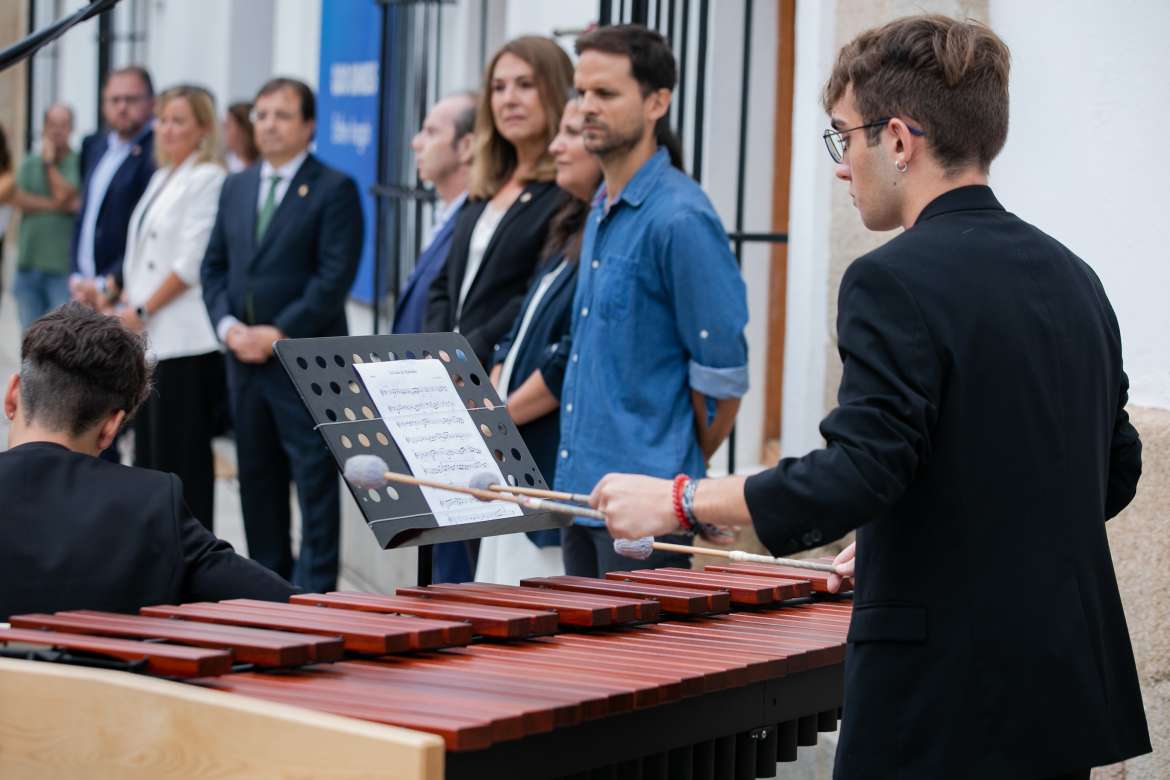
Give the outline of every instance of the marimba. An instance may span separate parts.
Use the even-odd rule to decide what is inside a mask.
[[[605,579],[556,577],[527,580],[519,587],[475,583],[400,589],[394,596],[342,592],[294,596],[288,605],[247,600],[146,607],[137,615],[76,611],[11,617],[11,629],[0,630],[0,642],[46,645],[71,656],[122,659],[131,669],[237,695],[438,735],[446,746],[442,767],[422,760],[419,777],[476,778],[608,777],[732,779],[775,776],[777,761],[795,761],[798,745],[816,745],[818,732],[835,730],[842,698],[842,668],[851,601],[827,595],[824,574],[772,566],[733,564],[704,570],[664,569],[609,573]]]

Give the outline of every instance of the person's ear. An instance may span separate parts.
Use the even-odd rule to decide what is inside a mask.
[[[924,143],[924,136],[912,132],[909,125],[900,118],[895,117],[889,120],[886,130],[893,135],[894,143],[893,153],[895,159],[909,166],[916,155],[920,154]]]
[[[471,165],[474,155],[474,132],[466,132],[456,143],[456,148],[457,158],[461,166],[467,166]]]
[[[657,122],[660,118],[668,113],[672,97],[672,91],[668,89],[663,88],[655,90],[648,95],[645,100],[646,118],[652,122]]]
[[[101,424],[98,434],[97,444],[99,453],[106,450],[114,441],[126,417],[126,412],[123,410],[119,410],[106,418]]]
[[[18,373],[13,373],[10,377],[4,398],[4,409],[7,419],[13,420],[20,409],[20,382]]]

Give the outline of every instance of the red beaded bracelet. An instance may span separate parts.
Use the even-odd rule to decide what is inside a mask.
[[[685,530],[691,530],[693,525],[683,509],[683,493],[687,484],[690,480],[689,476],[685,474],[678,474],[674,479],[672,492],[674,512],[681,528]]]

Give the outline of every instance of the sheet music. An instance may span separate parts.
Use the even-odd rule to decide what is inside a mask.
[[[490,473],[498,484],[505,484],[504,477],[458,394],[445,367],[436,359],[406,360],[353,364],[355,369],[414,476],[466,487],[473,476]],[[517,516],[523,514],[519,506],[503,502],[482,502],[474,497],[422,486],[421,492],[441,526]]]

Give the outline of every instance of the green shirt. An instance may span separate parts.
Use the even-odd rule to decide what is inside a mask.
[[[37,270],[48,274],[66,275],[71,271],[70,248],[75,216],[64,212],[39,212],[23,214],[20,227],[18,269],[23,270]],[[41,155],[29,155],[20,166],[17,176],[17,186],[27,193],[47,197],[53,197]],[[56,166],[67,181],[75,187],[80,187],[79,157],[71,150]]]

